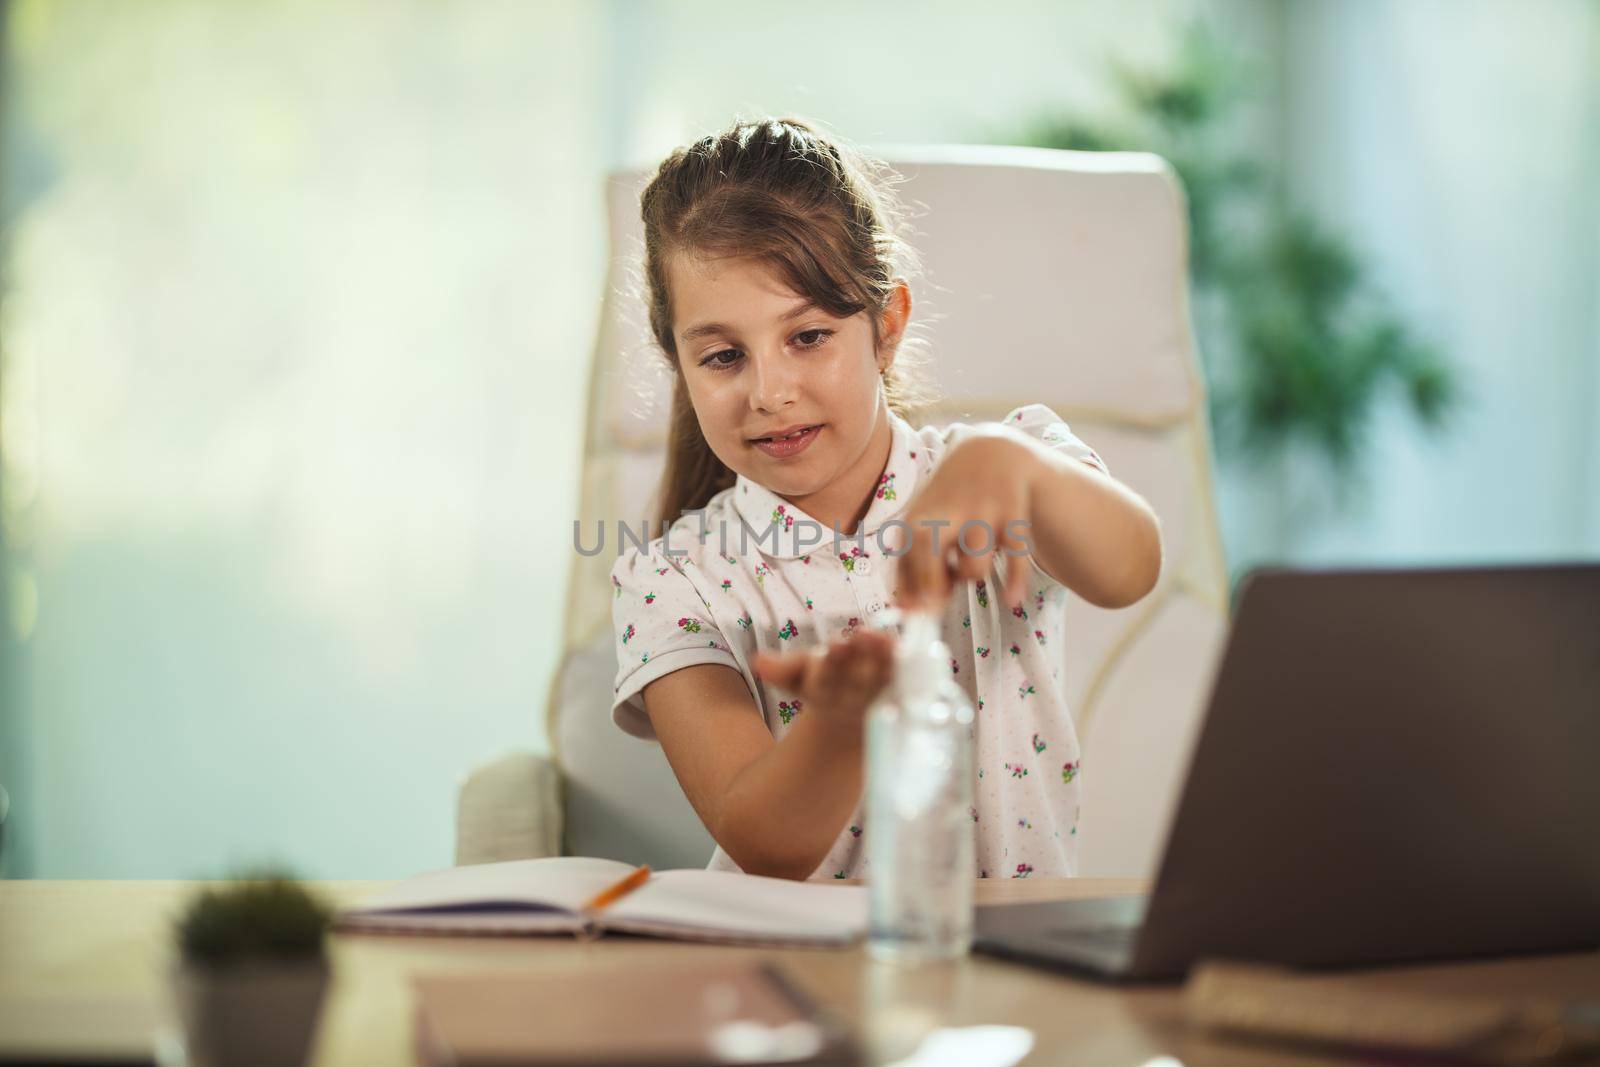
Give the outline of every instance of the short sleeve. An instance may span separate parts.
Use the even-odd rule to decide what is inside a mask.
[[[1004,417],[1004,424],[1028,434],[1051,448],[1080,460],[1109,475],[1108,468],[1100,456],[1072,432],[1067,423],[1046,405],[1036,403],[1015,408]]]
[[[1109,469],[1101,457],[1093,449],[1074,434],[1066,422],[1046,405],[1036,403],[1015,408],[1004,417],[1003,423],[1036,439],[1052,449],[1070,456],[1108,475]],[[1044,570],[1030,550],[1028,557],[1033,574],[1053,586],[1060,586],[1060,581]]]
[[[683,559],[664,555],[657,540],[642,550],[636,547],[624,551],[612,568],[613,624],[618,667],[614,688],[613,723],[631,735],[652,741],[655,736],[640,694],[647,683],[684,667],[715,662],[739,669],[727,640],[713,622],[709,605],[682,569]]]

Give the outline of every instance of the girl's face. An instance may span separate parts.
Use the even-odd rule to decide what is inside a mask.
[[[881,320],[884,342],[876,352],[868,312],[837,319],[789,289],[768,266],[749,258],[708,259],[678,255],[667,266],[680,368],[701,429],[712,450],[730,469],[785,497],[821,521],[849,523],[857,489],[867,498],[887,459],[890,430],[879,374],[889,365],[909,311],[909,293],[902,284]]]

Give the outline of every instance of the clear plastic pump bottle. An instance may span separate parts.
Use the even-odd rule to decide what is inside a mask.
[[[971,949],[975,869],[975,829],[973,817],[973,710],[964,691],[951,678],[949,649],[940,641],[937,617],[926,613],[891,609],[874,618],[875,625],[898,632],[893,680],[867,717],[866,788],[867,881],[869,890],[868,954],[877,959],[914,961],[962,956]]]

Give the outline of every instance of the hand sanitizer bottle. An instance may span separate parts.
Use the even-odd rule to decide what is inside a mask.
[[[865,813],[869,907],[868,952],[875,959],[909,961],[949,958],[967,954],[971,943],[975,870],[975,830],[973,814],[973,710],[964,692],[951,678],[949,650],[939,638],[937,617],[926,613],[889,611],[878,616],[879,624],[899,622],[893,680],[868,715]]]

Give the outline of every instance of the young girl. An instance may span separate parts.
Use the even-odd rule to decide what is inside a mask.
[[[742,122],[669,155],[642,195],[650,326],[676,376],[669,457],[660,500],[664,536],[622,553],[612,572],[618,662],[613,719],[630,734],[658,739],[685,793],[718,845],[710,867],[798,879],[861,877],[864,873],[863,716],[890,676],[892,642],[868,626],[873,613],[897,603],[939,611],[953,674],[975,705],[977,878],[1076,874],[1079,751],[1060,680],[1064,588],[1106,608],[1132,604],[1153,588],[1162,562],[1158,522],[1145,502],[1110,476],[1100,458],[1042,404],[1021,406],[996,424],[911,427],[900,353],[912,312],[906,275],[912,252],[894,234],[897,209],[879,169],[797,119]]]

